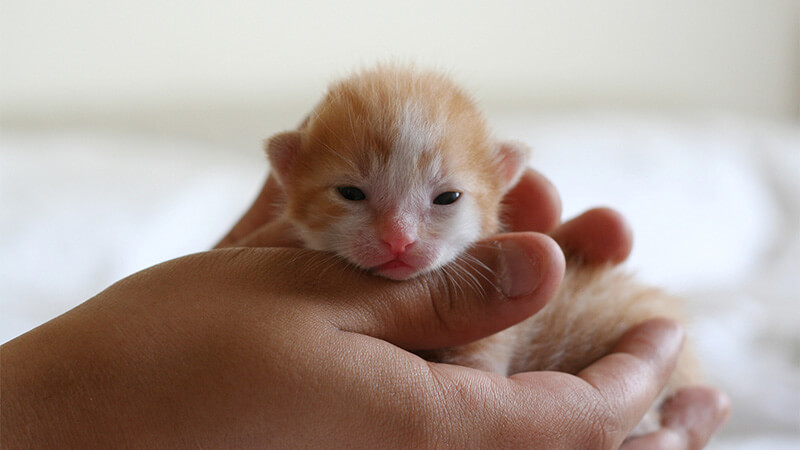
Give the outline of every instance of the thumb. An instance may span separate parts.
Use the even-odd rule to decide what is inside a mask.
[[[497,235],[476,245],[468,254],[441,270],[406,281],[392,281],[351,269],[336,259],[320,271],[318,256],[306,251],[296,251],[290,261],[272,275],[290,277],[293,291],[322,309],[327,320],[336,328],[382,339],[409,350],[421,350],[446,347],[467,343],[500,331],[527,318],[542,308],[555,293],[564,274],[564,257],[558,245],[546,235],[528,232]],[[317,268],[304,271],[297,266]],[[306,263],[304,254],[313,259]]]

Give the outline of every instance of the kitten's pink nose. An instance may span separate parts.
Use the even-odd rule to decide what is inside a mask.
[[[408,250],[417,240],[417,224],[415,220],[407,214],[399,214],[395,213],[384,215],[378,224],[377,233],[378,237],[388,248],[395,256],[399,256]]]
[[[412,235],[401,233],[392,233],[382,237],[383,242],[388,245],[392,253],[396,255],[399,255],[403,253],[412,245],[417,241]]]

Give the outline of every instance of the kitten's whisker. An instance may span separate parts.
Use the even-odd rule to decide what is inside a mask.
[[[445,266],[437,270],[437,274],[442,278],[443,284],[448,290],[452,291],[460,296],[464,297],[464,292],[462,284],[457,281],[461,281],[461,276],[450,268],[449,266]]]
[[[448,273],[450,273],[452,278],[454,278],[459,282],[455,283],[460,292],[461,291],[463,296],[465,293],[465,286],[476,291],[477,292],[481,290],[475,286],[474,282],[475,280],[470,279],[471,275],[466,271],[464,269],[457,261],[453,261],[448,267]]]
[[[473,263],[487,272],[494,275],[494,270],[489,267],[480,260],[474,256],[468,253],[463,253],[459,256],[462,258]]]
[[[464,273],[472,279],[481,292],[485,294],[485,290],[478,277],[479,276],[495,289],[497,289],[496,282],[487,274],[494,274],[493,270],[492,270],[479,260],[471,255],[464,253],[466,254],[459,255],[454,262],[454,266],[459,268],[464,271]],[[469,270],[470,267],[477,270]],[[466,265],[467,267],[462,266],[462,264]]]

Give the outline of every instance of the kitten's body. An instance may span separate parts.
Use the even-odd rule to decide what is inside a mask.
[[[482,115],[468,97],[448,80],[438,75],[397,68],[379,68],[364,72],[335,84],[298,130],[277,135],[270,140],[267,149],[274,173],[287,194],[283,220],[292,227],[305,247],[335,252],[355,265],[387,278],[404,279],[433,270],[457,277],[469,260],[461,256],[470,245],[501,230],[500,207],[502,197],[517,181],[527,160],[527,149],[517,143],[496,141],[490,134]],[[508,374],[536,370],[553,370],[576,373],[609,352],[624,332],[636,324],[654,316],[681,319],[679,302],[655,289],[639,285],[619,270],[586,266],[569,261],[561,291],[545,308],[524,322],[495,335],[468,345],[425,354],[432,359]],[[684,350],[666,393],[697,380],[695,365]],[[642,423],[639,433],[654,425]]]

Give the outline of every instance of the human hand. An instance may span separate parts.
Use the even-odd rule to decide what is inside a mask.
[[[508,378],[467,368],[427,362],[405,350],[458,345],[495,332],[531,315],[553,295],[563,270],[561,251],[547,238],[530,232],[496,236],[473,255],[500,276],[485,279],[480,289],[466,289],[458,294],[441,280],[423,277],[400,283],[368,275],[317,252],[300,249],[246,248],[217,250],[169,261],[126,278],[70,312],[2,346],[2,447],[180,447],[200,444],[213,447],[337,447],[453,447],[616,448],[637,423],[669,377],[682,341],[682,332],[676,324],[658,319],[634,328],[621,341],[614,352],[575,376],[553,372],[521,373]],[[668,437],[693,436],[693,444],[703,444],[724,414],[724,403],[693,414],[693,423],[675,419],[675,434],[663,433],[670,448],[684,448],[686,443]],[[685,407],[676,406],[673,416],[680,417]],[[539,283],[526,284],[535,273]]]

